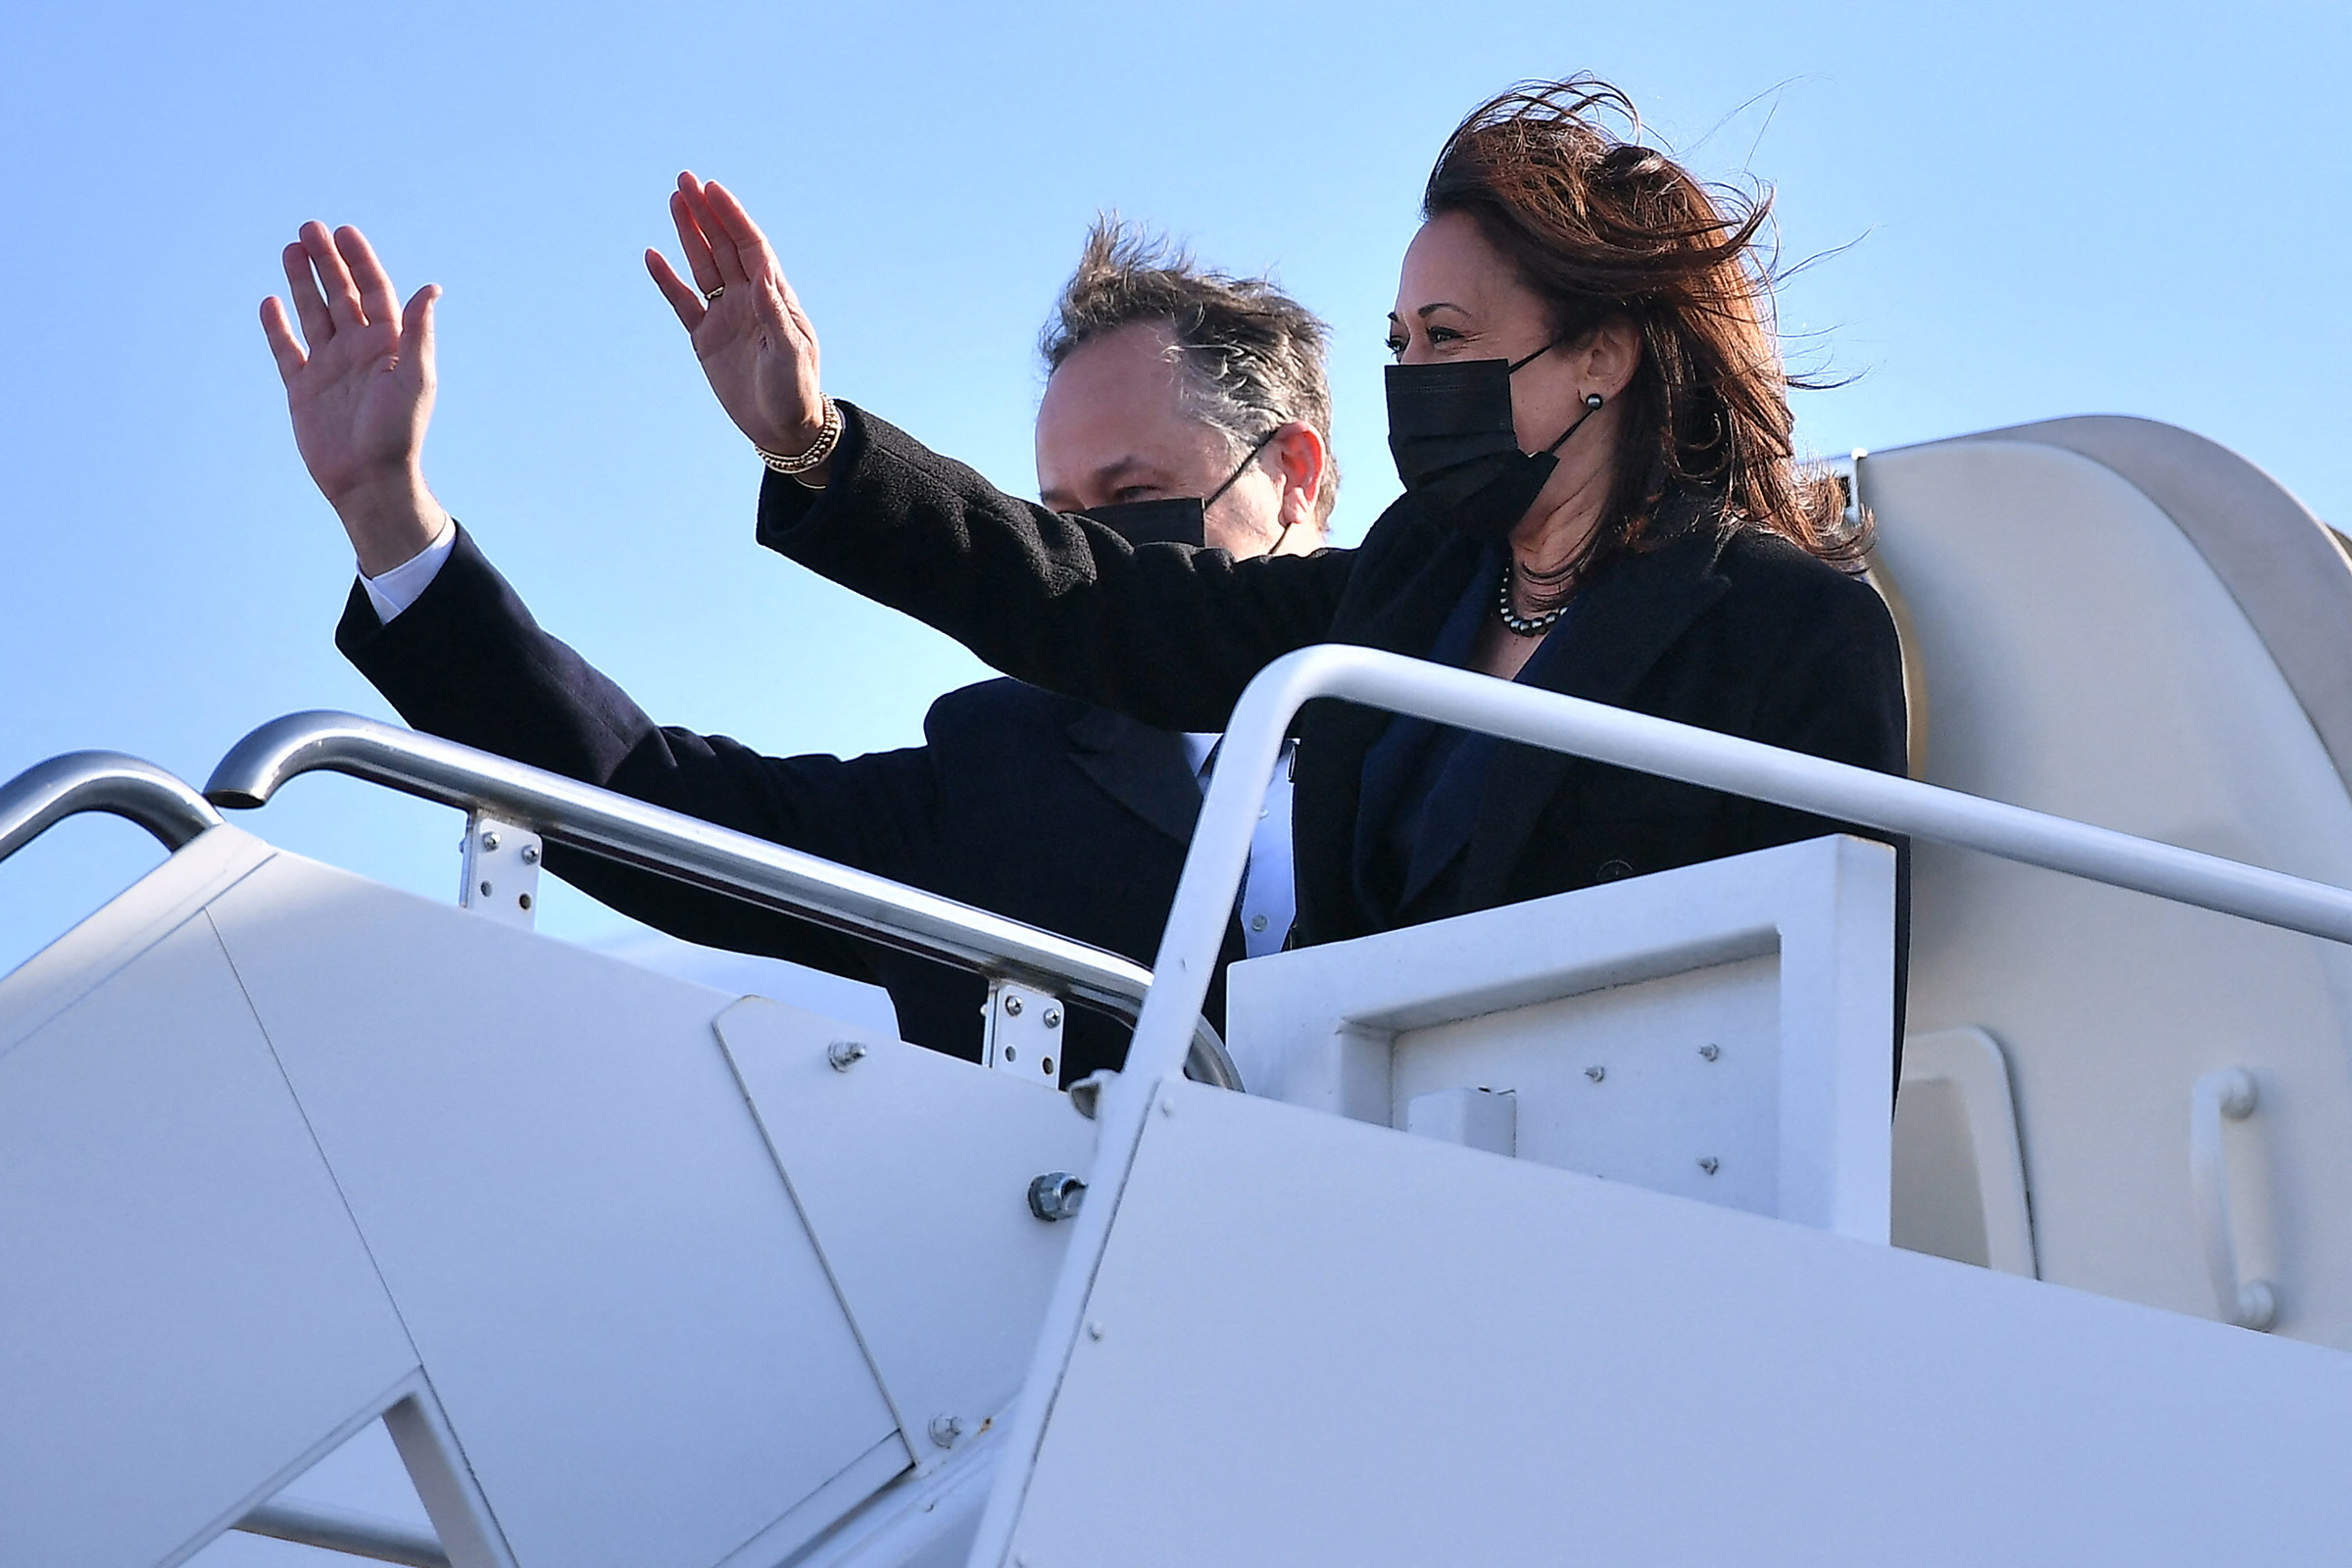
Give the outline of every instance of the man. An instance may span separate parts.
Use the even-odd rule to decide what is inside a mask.
[[[661,728],[572,650],[541,629],[475,542],[431,497],[418,457],[434,393],[431,285],[399,310],[383,268],[360,232],[309,223],[283,256],[302,338],[275,297],[262,307],[304,462],[346,526],[361,571],[337,633],[338,646],[413,726],[984,907],[1150,963],[1199,807],[1214,736],[1180,737],[1011,681],[991,681],[943,696],[926,716],[926,746],[853,759],[761,757],[728,738]],[[1319,548],[1335,496],[1322,323],[1268,283],[1198,270],[1186,257],[1115,225],[1097,224],[1041,346],[1051,374],[1035,427],[1041,498],[1059,511],[1088,513],[1141,540],[1173,537],[1245,555]],[[886,986],[907,1040],[977,1060],[986,984],[976,976],[552,846],[547,867],[644,921],[695,942],[780,956]],[[1287,790],[1277,790],[1222,961],[1279,949],[1292,917]],[[1059,1075],[1065,1084],[1124,1058],[1125,1028],[1083,1009],[1072,1013]]]

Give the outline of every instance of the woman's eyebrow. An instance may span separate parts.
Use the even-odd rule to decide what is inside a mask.
[[[1438,301],[1419,307],[1415,313],[1417,317],[1425,319],[1434,313],[1440,310],[1452,310],[1465,315],[1469,314],[1466,309],[1451,302]]]

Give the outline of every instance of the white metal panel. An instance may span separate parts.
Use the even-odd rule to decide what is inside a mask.
[[[702,1568],[738,1555],[777,1560],[907,1464],[891,1414],[710,1027],[729,999],[283,855],[214,906],[223,940],[428,1369],[446,1416],[522,1568]],[[813,1515],[800,1506],[828,1487]]]
[[[1999,1045],[1982,1030],[1971,1028],[1913,1035],[1906,1040],[1893,1139],[1891,1240],[1898,1246],[2025,1276],[2036,1275],[2030,1205],[2009,1074]]]
[[[717,1030],[909,1438],[929,1460],[945,1456],[928,1435],[935,1420],[956,1419],[964,1440],[977,1435],[1019,1390],[1071,1228],[1033,1216],[1025,1197],[1032,1178],[1050,1171],[1086,1172],[1092,1160],[1093,1129],[1065,1096],[1041,1084],[841,1025],[773,1001],[745,999],[719,1017]],[[866,1048],[843,1069],[833,1066],[828,1048],[846,1038]]]
[[[76,999],[92,991],[160,939],[176,929],[211,898],[275,854],[270,846],[225,824],[203,833],[16,969],[0,978],[0,1057]]]
[[[1717,1565],[2314,1562],[2338,1557],[2352,1528],[2342,1456],[2352,1451],[2352,1356],[1303,1111],[1170,1081],[1149,1124],[1048,1423],[1006,1561],[1037,1568],[1076,1565],[1397,1565],[1586,1562]]]
[[[1876,453],[1863,462],[1863,490],[1879,520],[1879,556],[1901,594],[1930,697],[1924,775],[1928,781],[2332,883],[2352,886],[2352,805],[2338,771],[2261,636],[2181,525],[2131,482],[2090,458],[2035,443],[2031,432]],[[2278,1284],[2281,1333],[2352,1348],[2352,1206],[2344,1203],[2340,1152],[2352,1142],[2352,954],[2336,945],[1931,845],[1917,851],[1909,1022],[1915,1033],[1982,1026],[2006,1050],[2033,1186],[2035,1252],[2044,1278],[2202,1315],[2214,1312],[2183,1144],[2192,1085],[2206,1071],[2244,1063],[2261,1079],[2276,1203],[2246,1242],[2245,1267]],[[2352,662],[2352,627],[2333,631]]]
[[[1892,1036],[1892,851],[1855,838],[1824,838],[1234,965],[1229,974],[1229,1046],[1252,1093],[1396,1126],[1413,1099],[1452,1087],[1514,1091],[1518,1156],[1828,1227],[1868,1240],[1886,1239]]]
[[[150,1568],[210,1538],[344,1430],[377,1413],[417,1361],[207,919],[199,913],[122,967],[85,951],[111,977],[0,1057],[0,1562],[15,1568]],[[184,868],[209,879],[218,865]]]

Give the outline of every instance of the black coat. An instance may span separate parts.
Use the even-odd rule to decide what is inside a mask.
[[[760,541],[843,584],[947,631],[1004,672],[1170,729],[1221,730],[1248,679],[1276,657],[1318,642],[1351,643],[1426,658],[1449,614],[1494,559],[1480,543],[1433,524],[1406,499],[1388,510],[1359,549],[1247,560],[1167,543],[1133,547],[1104,527],[1012,499],[881,420],[844,404],[847,428],[830,484],[819,492],[775,475],[763,483]],[[1769,533],[1693,524],[1603,565],[1584,588],[1540,683],[1571,695],[1895,774],[1905,767],[1905,710],[1895,625],[1871,587]],[[1463,912],[1838,831],[1840,823],[1526,746],[1505,745],[1489,770],[1476,822],[1441,907],[1415,906],[1414,919]],[[1326,700],[1308,706],[1298,720],[1294,803],[1298,943],[1330,942],[1384,928],[1394,913],[1365,907],[1354,875],[1355,811],[1365,758],[1390,716]]]
[[[973,905],[1151,964],[1201,799],[1180,738],[1104,710],[1004,679],[945,695],[925,718],[926,746],[853,758],[766,758],[728,738],[659,727],[613,683],[542,628],[463,529],[453,554],[416,603],[386,625],[356,585],[336,634],[339,648],[413,727]],[[981,1054],[985,983],[979,976],[553,845],[546,867],[610,905],[671,934],[710,946],[777,956],[885,986],[907,1040],[974,1060]],[[1071,1011],[1061,1075],[1065,1083],[1124,1059],[1127,1028],[1084,1006]],[[1209,1014],[1221,1022],[1222,964]],[[1238,922],[1229,933],[1228,961],[1242,951]]]

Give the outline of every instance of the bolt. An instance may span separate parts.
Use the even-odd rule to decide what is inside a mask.
[[[1075,1217],[1081,1211],[1087,1184],[1070,1172],[1053,1171],[1036,1176],[1029,1185],[1027,1198],[1030,1210],[1040,1220],[1054,1222]]]
[[[1049,1005],[1043,1016],[1044,1026],[1050,1030],[1058,1028],[1063,1020],[1060,1010],[1056,1007]]]
[[[485,880],[479,884],[480,894],[486,898],[493,894],[493,886],[490,881]]]
[[[1700,1169],[1709,1176],[1716,1174],[1719,1168],[1719,1161],[1714,1155],[1700,1157],[1697,1162]]]
[[[1023,1009],[1023,1001],[1018,995],[1006,995],[1004,1004],[1004,1011],[1009,1016],[1018,1017]]]
[[[1602,1082],[1605,1078],[1606,1070],[1604,1065],[1592,1065],[1585,1069],[1586,1076],[1595,1084]]]
[[[1699,1048],[1699,1054],[1703,1059],[1711,1062],[1719,1059],[1721,1054],[1720,1047],[1710,1043]]]
[[[498,849],[500,844],[500,835],[494,831],[484,831],[481,836],[481,844],[483,849],[487,851],[494,851]]]
[[[826,1060],[837,1071],[846,1071],[866,1054],[867,1048],[862,1042],[852,1040],[836,1040],[829,1044],[826,1051]]]
[[[935,1416],[928,1423],[928,1432],[932,1441],[942,1448],[952,1447],[963,1433],[963,1424],[958,1416],[942,1414]]]
[[[526,845],[519,851],[519,857],[522,862],[527,865],[536,865],[540,859],[540,850],[535,846]]]
[[[526,893],[518,895],[517,902],[520,909],[527,912],[532,906],[532,897]]]

